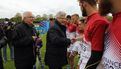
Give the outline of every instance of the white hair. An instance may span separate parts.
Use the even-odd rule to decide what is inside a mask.
[[[23,13],[22,19],[25,19],[23,18],[28,16],[28,13],[33,13],[29,11],[27,11]]]
[[[62,11],[61,11],[57,12],[57,13],[55,17],[58,18],[62,16],[66,16],[66,13]]]

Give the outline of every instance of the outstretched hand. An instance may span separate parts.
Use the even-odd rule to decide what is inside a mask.
[[[71,44],[75,43],[77,40],[78,39],[73,38],[71,39],[69,40],[71,40]]]

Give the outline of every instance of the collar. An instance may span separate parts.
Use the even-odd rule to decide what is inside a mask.
[[[93,13],[93,14],[87,17],[87,21],[91,19],[93,17],[100,14],[96,13]]]
[[[66,28],[66,26],[61,24],[58,20],[55,20],[55,23],[61,27],[64,28]]]
[[[31,25],[31,26],[24,21],[22,23],[28,27],[31,28],[35,25]]]
[[[115,23],[115,20],[119,17],[121,17],[121,12],[119,12],[113,15],[112,23]]]
[[[119,12],[117,13],[112,16],[117,17],[121,16],[121,12]]]

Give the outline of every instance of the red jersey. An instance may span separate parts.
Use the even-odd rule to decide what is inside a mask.
[[[103,69],[121,69],[121,12],[117,13],[116,13],[113,18],[113,19],[109,25],[109,27],[108,27],[104,42],[104,54],[103,61],[105,68]]]
[[[93,14],[87,18],[87,24],[85,30],[85,39],[89,42],[91,42],[91,50],[99,51],[103,51],[104,49],[104,36],[107,25],[108,27],[108,22],[105,17],[100,16],[98,13],[94,13],[96,14]]]
[[[78,25],[77,27],[77,33],[82,34],[85,32],[82,30],[81,31]]]
[[[76,32],[76,26],[77,28],[76,24],[73,23],[68,26],[68,30],[71,34],[71,32]]]
[[[67,28],[69,25],[70,24],[64,23],[64,24]]]

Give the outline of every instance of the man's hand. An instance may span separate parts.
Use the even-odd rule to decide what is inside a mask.
[[[8,25],[7,30],[11,30],[12,28],[13,27],[9,26]]]
[[[76,39],[78,41],[84,40],[82,39],[86,36],[83,35]]]
[[[76,41],[80,41],[86,36],[83,35],[78,38],[73,38],[69,40],[71,40],[71,44],[75,43]]]
[[[69,39],[71,40],[71,44],[72,44],[77,41],[76,40],[75,38],[71,38],[73,39]]]
[[[34,42],[37,38],[37,36],[32,36],[32,37],[34,40]]]
[[[40,51],[39,50],[39,48],[36,48],[36,52]]]

